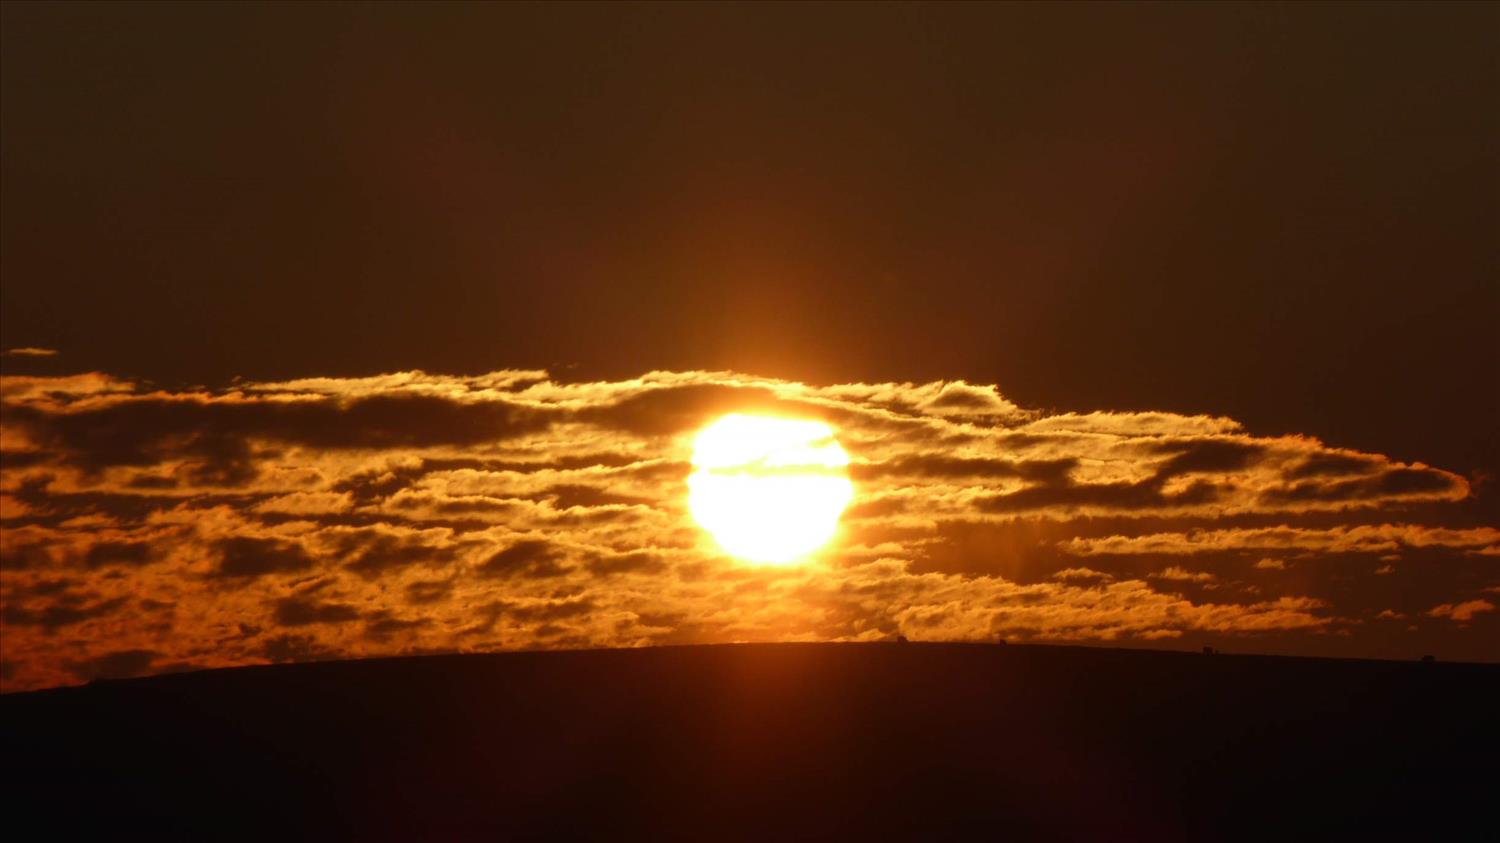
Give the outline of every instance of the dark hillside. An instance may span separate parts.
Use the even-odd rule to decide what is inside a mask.
[[[1006,837],[1165,840],[1418,834],[1494,820],[1496,724],[1500,671],[1496,666],[1276,658],[1053,647],[881,643],[877,645],[757,645],[428,657],[235,669],[112,682],[1,698],[6,826],[56,828],[59,837],[106,825],[118,836],[434,839],[639,836],[714,839]]]

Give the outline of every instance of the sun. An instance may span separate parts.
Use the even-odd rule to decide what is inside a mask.
[[[736,414],[723,416],[699,432],[694,441],[688,503],[694,518],[729,554],[750,562],[786,564],[806,556],[826,544],[834,536],[840,516],[853,496],[853,487],[846,470],[850,459],[827,424],[811,420]]]

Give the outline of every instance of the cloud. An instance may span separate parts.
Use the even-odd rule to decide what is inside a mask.
[[[383,612],[367,619],[364,628],[365,637],[378,641],[385,641],[398,634],[411,631],[428,625],[432,623],[431,619],[421,617],[411,618],[402,618],[393,616],[388,612]]]
[[[18,602],[9,601],[0,612],[0,618],[6,626],[21,627],[37,627],[48,632],[81,623],[113,613],[123,607],[127,600],[123,597],[90,602],[78,595],[66,594],[37,608],[32,608]]]
[[[1065,551],[1079,556],[1137,554],[1187,555],[1229,550],[1275,549],[1332,553],[1385,553],[1407,547],[1417,548],[1436,547],[1471,549],[1482,552],[1500,546],[1500,530],[1489,527],[1455,529],[1409,524],[1381,524],[1319,529],[1297,528],[1286,526],[1199,531],[1191,533],[1161,533],[1133,536],[1112,536],[1101,538],[1077,538],[1061,544]]]
[[[214,575],[229,578],[257,578],[271,574],[306,571],[315,567],[317,563],[303,547],[292,542],[250,537],[235,537],[224,540],[218,544],[221,559]]]
[[[114,565],[137,566],[149,563],[153,557],[152,546],[146,542],[103,541],[92,545],[84,556],[85,563],[88,567],[96,568]]]
[[[1054,579],[1069,581],[1107,581],[1113,579],[1112,575],[1086,568],[1079,567],[1060,570],[1053,574]]]
[[[338,552],[350,559],[343,568],[367,579],[378,579],[392,571],[412,566],[431,568],[445,566],[459,557],[460,547],[444,543],[451,531],[442,529],[427,531],[406,531],[359,529],[343,534],[334,534],[333,542]]]
[[[276,600],[273,618],[276,624],[286,627],[295,627],[316,624],[330,624],[345,623],[361,619],[361,614],[356,607],[346,604],[313,600],[294,596]]]
[[[558,562],[561,554],[546,540],[527,539],[515,543],[510,546],[491,555],[475,568],[475,573],[484,578],[510,578],[517,577],[531,579],[558,577],[568,573],[569,569]]]
[[[1472,619],[1478,614],[1495,610],[1495,605],[1487,600],[1481,599],[1477,599],[1455,604],[1441,604],[1428,611],[1430,617],[1447,618],[1457,622],[1466,622]]]
[[[1352,597],[1376,572],[1333,565],[1342,554],[1402,555],[1401,584],[1441,601],[1500,553],[1500,530],[1444,520],[1449,506],[1474,494],[1466,480],[1442,469],[1329,446],[1308,436],[1258,437],[1230,418],[1151,412],[1046,413],[1015,406],[994,387],[961,382],[814,385],[722,372],[655,372],[623,381],[565,383],[533,370],[461,377],[405,372],[362,378],[314,378],[173,391],[104,374],[0,377],[0,616],[6,640],[7,690],[77,681],[93,660],[129,650],[156,654],[140,670],[438,651],[759,640],[865,640],[903,634],[913,639],[1165,642],[1197,635],[1319,636],[1360,634],[1366,603]],[[850,455],[856,497],[832,546],[813,563],[784,569],[748,567],[730,559],[694,525],[683,500],[693,432],[730,409],[826,419]],[[1295,558],[1298,577],[1257,576],[1252,587],[1215,567],[1231,556],[1244,569],[1278,570]]]
[[[58,453],[62,462],[92,472],[119,466],[151,466],[180,459],[182,478],[201,486],[244,486],[257,477],[263,445],[287,445],[335,451],[416,448],[438,445],[461,446],[493,441],[546,427],[545,411],[496,400],[469,401],[422,394],[373,395],[344,400],[299,399],[288,395],[269,398],[236,393],[214,396],[153,394],[112,400],[94,400],[51,412],[35,402],[15,404],[7,421],[39,449]]]
[[[267,637],[261,644],[258,655],[272,663],[322,661],[334,659],[343,654],[340,650],[323,644],[310,635],[286,633]]]
[[[135,649],[110,652],[86,660],[68,663],[68,671],[81,680],[118,679],[135,677],[146,673],[159,654],[149,650]]]
[[[1193,582],[1206,583],[1215,581],[1217,577],[1211,573],[1205,572],[1192,572],[1180,567],[1173,566],[1151,576],[1160,579],[1184,582]]]
[[[3,352],[3,356],[12,357],[42,358],[58,356],[59,352],[53,349],[37,347],[20,347],[9,349]]]

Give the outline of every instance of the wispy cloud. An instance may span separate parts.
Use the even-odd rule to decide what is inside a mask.
[[[1430,610],[1428,614],[1433,617],[1446,618],[1459,622],[1466,622],[1472,620],[1477,614],[1495,611],[1495,605],[1487,600],[1476,599],[1455,604],[1441,604]]]
[[[1206,530],[1189,533],[1160,533],[1137,536],[1112,536],[1101,538],[1075,538],[1061,545],[1065,551],[1079,555],[1134,554],[1188,555],[1227,550],[1249,550],[1270,549],[1328,553],[1368,553],[1383,554],[1407,548],[1445,547],[1488,553],[1500,548],[1500,530],[1489,527],[1452,529],[1411,524],[1380,524],[1320,529],[1307,529],[1282,526],[1267,528]]]

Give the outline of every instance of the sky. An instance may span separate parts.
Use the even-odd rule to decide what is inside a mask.
[[[1486,4],[181,5],[9,3],[0,11],[0,612],[5,690],[199,666],[410,652],[746,640],[997,639],[1402,658],[1494,658],[1500,636],[1497,551],[1500,405],[1496,7]],[[816,565],[762,570],[723,557],[683,510],[689,435],[724,412],[756,408],[828,421],[849,454],[856,495],[837,539]]]

